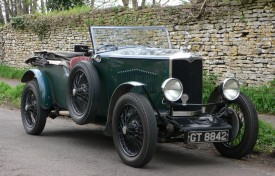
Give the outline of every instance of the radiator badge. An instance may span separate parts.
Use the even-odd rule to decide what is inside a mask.
[[[189,96],[187,94],[183,94],[181,98],[182,102],[182,104],[186,104],[189,99]]]

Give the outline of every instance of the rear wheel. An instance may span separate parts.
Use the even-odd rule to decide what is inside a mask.
[[[255,145],[257,140],[258,134],[258,117],[255,108],[252,103],[248,98],[248,97],[241,93],[237,99],[232,102],[229,103],[229,105],[230,111],[234,111],[233,115],[235,115],[238,120],[238,125],[235,125],[239,128],[237,129],[232,129],[237,132],[236,133],[236,137],[232,139],[231,138],[229,142],[219,143],[214,143],[214,145],[219,152],[224,156],[232,158],[241,158],[250,153]],[[225,119],[227,121],[231,119]],[[230,120],[229,123],[231,123]]]
[[[154,112],[150,104],[144,96],[137,94],[132,93],[128,93],[120,97],[115,107],[114,111],[112,127],[113,133],[113,140],[117,151],[122,161],[126,164],[135,167],[141,167],[147,164],[152,158],[156,147],[157,139],[157,126],[155,117]]]
[[[39,88],[36,80],[32,80],[27,83],[22,93],[21,102],[21,115],[24,128],[27,133],[33,135],[37,135],[41,134],[45,126],[48,113],[48,111],[42,108],[41,107],[39,91]]]

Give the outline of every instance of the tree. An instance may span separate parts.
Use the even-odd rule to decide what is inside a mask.
[[[37,0],[32,0],[31,7],[31,13],[35,13],[37,10]]]
[[[94,8],[95,2],[95,0],[91,0],[90,5],[91,8]]]
[[[3,14],[2,5],[1,3],[0,6],[0,24],[4,24],[5,22]]]
[[[30,12],[30,4],[31,4],[30,0],[23,0],[22,5],[23,3],[23,14],[29,14]]]
[[[41,2],[41,12],[44,13],[46,12],[46,9],[44,0],[41,0],[40,4]]]
[[[138,1],[136,0],[132,0],[132,7],[135,9],[139,8],[138,7]]]
[[[141,5],[141,7],[145,7],[145,4],[146,0],[142,0]],[[154,1],[156,0],[152,0]]]
[[[129,7],[129,0],[122,0],[123,6],[127,8]]]
[[[9,4],[10,6],[9,1],[10,0],[4,0],[5,13],[6,17],[6,21],[9,22],[10,22],[10,9]]]
[[[23,13],[22,10],[23,10],[22,7],[22,0],[15,0],[16,7],[16,11],[17,15],[21,15]]]
[[[81,6],[86,4],[85,1],[86,0],[48,0],[46,5],[48,10],[50,11],[55,10],[69,10],[69,9],[77,6]]]

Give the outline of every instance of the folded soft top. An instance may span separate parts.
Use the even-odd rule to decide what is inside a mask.
[[[85,52],[72,52],[56,51],[37,51],[39,52],[34,52],[34,55],[37,56],[41,56],[41,55],[46,59],[57,60],[64,59],[69,60],[73,58],[74,57],[80,56],[84,56]]]

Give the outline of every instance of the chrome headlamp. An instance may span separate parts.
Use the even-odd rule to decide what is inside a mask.
[[[238,81],[236,79],[232,78],[228,78],[224,80],[220,85],[220,89],[224,98],[230,101],[232,101],[238,98],[238,97],[240,93],[240,85]]]
[[[183,93],[183,88],[182,84],[179,79],[173,78],[169,78],[167,79],[163,82],[161,87],[167,100],[172,101],[172,102],[176,101],[180,99]]]

